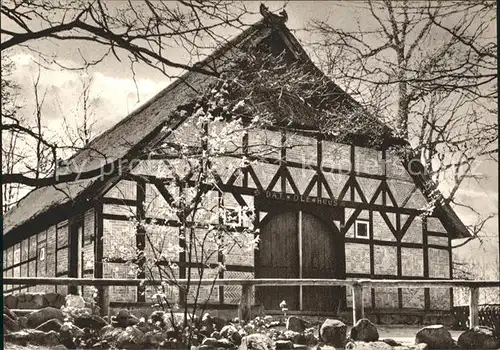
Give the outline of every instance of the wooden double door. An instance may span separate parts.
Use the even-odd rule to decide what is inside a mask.
[[[333,225],[328,225],[325,221],[310,213],[297,210],[270,214],[262,222],[260,228],[260,240],[258,258],[256,262],[256,278],[341,278],[345,275],[344,270],[343,241],[340,237],[339,233]],[[291,287],[256,287],[256,302],[262,304],[267,310],[277,310],[281,301],[285,300],[289,310],[298,310],[336,312],[342,295],[342,288],[336,287],[317,287],[313,286]]]

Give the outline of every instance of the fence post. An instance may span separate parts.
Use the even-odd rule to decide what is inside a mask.
[[[363,287],[360,283],[356,283],[352,285],[353,303],[353,324],[354,324],[359,320],[363,318],[364,318],[363,294]]]
[[[246,321],[250,320],[251,316],[251,311],[250,292],[250,288],[251,286],[247,284],[243,284],[242,287],[242,292],[240,301],[238,309],[238,317],[240,321]]]
[[[477,326],[479,326],[479,312],[478,308],[479,302],[479,288],[477,287],[470,287],[469,290],[469,328],[471,329]]]

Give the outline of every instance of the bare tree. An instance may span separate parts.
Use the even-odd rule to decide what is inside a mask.
[[[146,65],[170,77],[178,75],[182,70],[190,70],[217,77],[219,72],[208,66],[194,65],[218,45],[226,42],[224,30],[240,30],[245,27],[244,17],[249,14],[243,2],[209,1],[180,1],[175,3],[164,1],[127,1],[123,2],[87,1],[21,1],[13,0],[3,2],[0,10],[2,39],[1,46],[2,55],[12,51],[27,50],[35,53],[47,65],[55,64],[65,69],[83,69],[97,65],[107,59],[112,59],[121,62],[125,59],[130,62],[130,68],[135,79],[135,68],[137,64]],[[38,177],[36,170],[33,178],[26,172],[4,174],[3,183],[20,183],[31,186],[41,186],[94,177],[101,170],[84,174],[68,174],[62,177]],[[79,51],[81,60],[71,67],[67,67],[54,56],[43,49],[45,43],[58,43],[73,46]],[[2,126],[2,133],[15,131],[33,139],[39,146],[41,152],[42,144],[56,152],[57,146],[50,141],[41,138],[40,128],[34,129],[24,124],[19,119]],[[86,127],[89,123],[84,121],[78,137],[82,136],[86,144],[91,137]],[[94,50],[85,52],[79,47],[82,43],[89,44]],[[87,95],[82,103],[86,104],[90,102]],[[52,157],[54,163],[58,157]]]
[[[17,111],[19,107],[16,100],[16,94],[17,86],[12,79],[11,75],[13,67],[13,63],[7,55],[2,55],[2,62],[1,87],[1,113],[2,123],[9,119],[13,119],[17,116]],[[13,173],[18,164],[21,160],[23,155],[21,154],[22,150],[18,146],[18,142],[19,136],[17,132],[2,132],[2,154],[1,152],[2,173]],[[12,205],[16,203],[19,193],[19,184],[2,184],[2,213],[6,212]]]
[[[96,110],[100,101],[99,93],[95,93],[94,76],[85,71],[79,75],[78,81],[80,85],[77,91],[78,96],[76,105],[74,110],[69,113],[63,113],[63,126],[65,134],[61,141],[66,147],[75,150],[88,146],[89,142],[95,137],[96,132],[95,127],[97,122],[96,115]],[[61,100],[58,106],[61,110]]]
[[[52,166],[49,160],[54,146],[45,140],[42,124],[42,110],[47,92],[40,91],[40,79],[41,73],[40,68],[32,79],[34,110],[26,113],[22,113],[27,108],[18,104],[16,100],[18,87],[12,82],[10,77],[13,67],[13,61],[2,62],[3,70],[2,79],[2,139],[3,143],[2,152],[2,169],[4,173],[33,174],[35,180],[46,175]],[[21,192],[26,192],[27,187],[21,183],[15,183],[3,182],[3,210],[5,211],[18,201]]]
[[[213,40],[223,40],[219,30],[226,27],[241,28],[244,24],[242,20],[247,11],[244,2],[207,1],[181,1],[174,3],[163,1],[128,1],[111,3],[99,0],[95,1],[21,1],[11,0],[3,3],[1,8],[2,22],[1,32],[2,36],[1,51],[23,45],[35,50],[34,42],[42,40],[63,41],[71,41],[77,43],[94,43],[105,48],[104,52],[92,60],[82,57],[85,66],[96,64],[112,53],[119,62],[125,55],[132,64],[140,62],[166,73],[168,68],[188,69],[213,75],[217,73],[208,69],[192,66],[193,60],[186,64],[173,58],[172,46],[182,48],[194,59],[202,50],[213,46]]]
[[[65,135],[55,135],[45,128],[44,111],[46,107],[46,97],[49,92],[48,88],[43,88],[41,82],[42,72],[48,73],[40,64],[35,65],[37,69],[32,77],[33,111],[29,110],[28,106],[19,107],[15,104],[16,92],[17,87],[13,85],[8,78],[9,71],[14,63],[5,63],[5,72],[2,76],[2,84],[6,91],[2,96],[3,123],[2,128],[3,154],[3,171],[7,178],[11,174],[19,174],[24,177],[33,176],[33,185],[43,179],[47,179],[63,162],[63,158],[86,146],[94,136],[95,114],[95,109],[100,97],[91,95],[92,77],[87,75],[80,75],[81,90],[75,108],[71,115],[62,111]],[[20,193],[25,193],[29,188],[30,183],[16,182],[7,181],[3,181],[4,188],[3,201],[5,211],[18,201]]]
[[[410,141],[414,154],[420,157],[427,172],[432,175],[436,187],[442,184],[449,188],[444,198],[445,202],[464,207],[481,217],[480,223],[471,229],[475,235],[489,217],[483,217],[467,203],[459,202],[457,194],[464,181],[472,179],[481,180],[481,175],[476,173],[477,165],[484,160],[497,160],[498,127],[497,122],[497,47],[494,31],[496,16],[494,3],[489,1],[441,2],[418,2],[366,1],[348,5],[340,4],[336,5],[358,8],[365,17],[356,19],[356,29],[345,30],[321,21],[314,21],[308,29],[319,35],[320,39],[312,43],[317,60],[331,78],[352,93],[373,114],[385,116],[385,120],[391,123],[400,136]]]

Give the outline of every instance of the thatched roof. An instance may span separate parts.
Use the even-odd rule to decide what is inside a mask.
[[[165,127],[174,129],[184,121],[177,112],[178,107],[188,105],[198,98],[200,93],[216,82],[218,78],[195,72],[188,72],[168,86],[145,104],[95,139],[85,148],[76,153],[68,162],[72,167],[65,172],[92,170],[134,155],[142,147]],[[53,218],[68,216],[93,202],[98,192],[109,186],[109,181],[117,181],[115,177],[95,178],[39,188],[32,191],[25,197],[4,216],[4,238],[29,234],[25,228],[36,227],[37,222],[48,224]],[[283,23],[270,24],[260,20],[198,64],[206,70],[216,66],[218,70],[243,51],[261,51],[265,49],[277,55],[285,51],[289,59],[306,65],[309,73],[323,80],[327,78],[314,65],[301,46]],[[347,140],[363,146],[374,144],[380,141],[394,140],[390,129],[376,118],[365,113],[357,113],[352,122],[357,123],[369,121],[370,127],[365,128],[362,138],[359,133]],[[341,106],[343,110],[361,109],[358,103],[329,79],[323,90],[320,108],[325,109]],[[296,113],[294,107],[286,113],[276,113],[275,124],[298,125],[304,128],[318,129],[319,123],[315,109],[300,108]],[[461,222],[454,219],[455,225],[452,231],[456,237],[468,235],[467,231]],[[335,124],[340,117],[327,115],[329,119],[321,122]]]

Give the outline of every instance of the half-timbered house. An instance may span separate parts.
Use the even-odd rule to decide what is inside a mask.
[[[221,223],[239,227],[252,227],[253,231],[238,231],[250,235],[248,243],[259,234],[259,249],[237,246],[225,255],[215,254],[210,264],[225,264],[225,269],[215,271],[222,278],[301,278],[452,279],[452,240],[469,236],[468,231],[449,205],[443,201],[405,141],[395,137],[391,129],[376,118],[365,113],[353,99],[329,80],[318,104],[289,100],[283,108],[278,100],[270,109],[271,122],[236,135],[231,142],[245,154],[219,157],[219,168],[215,187],[210,189],[216,207],[223,208]],[[188,72],[134,112],[98,137],[67,161],[69,167],[58,169],[61,174],[103,168],[107,174],[39,188],[32,191],[4,216],[4,248],[3,275],[9,277],[56,276],[108,278],[145,278],[144,272],[136,272],[124,261],[133,259],[136,252],[150,249],[144,230],[130,214],[139,220],[158,220],[165,228],[161,237],[169,248],[179,244],[183,228],[175,214],[164,210],[183,190],[169,179],[170,167],[158,174],[166,160],[159,157],[135,161],[160,142],[187,147],[202,147],[204,140],[197,139],[198,115],[186,112],[205,90],[217,83],[217,77],[195,72]],[[255,57],[266,55],[284,57],[284,70],[302,64],[310,75],[326,81],[283,22],[264,19],[246,30],[197,66],[213,70],[243,53]],[[351,305],[350,290],[331,290],[324,287],[262,288],[256,289],[254,302],[268,309],[278,309],[281,300],[286,300],[290,310],[330,310]],[[451,289],[409,289],[395,288],[375,288],[363,294],[366,308],[449,310],[453,302]],[[135,302],[146,301],[149,295],[135,287],[115,286],[110,289],[111,301]],[[240,298],[238,287],[217,287],[209,298],[212,304],[237,304]],[[178,266],[177,277],[186,278],[187,264],[185,251],[173,249],[165,253]],[[67,287],[36,286],[28,290],[67,292]],[[266,154],[251,158],[251,149],[264,145],[271,147]],[[4,292],[17,292],[29,289],[23,286],[4,286]],[[228,211],[232,208],[251,207],[254,213],[250,220],[242,210]],[[216,129],[204,124],[209,133]],[[243,156],[251,160],[241,165]],[[223,125],[230,117],[217,121]],[[254,97],[245,96],[247,103]],[[333,132],[325,129],[327,123]]]

